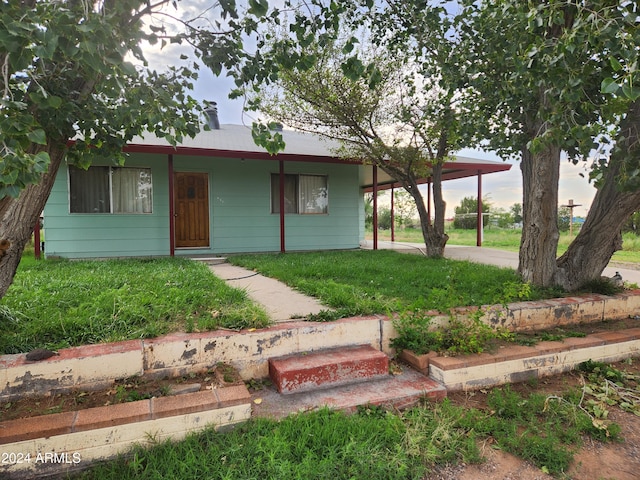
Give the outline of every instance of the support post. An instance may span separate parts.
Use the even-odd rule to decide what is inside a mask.
[[[377,200],[378,194],[378,173],[377,166],[373,165],[373,249],[376,250],[378,249],[378,204]]]
[[[285,240],[285,182],[284,161],[280,159],[279,164],[279,207],[280,213],[279,217],[280,229],[280,249],[281,253],[285,253],[286,249]]]
[[[175,209],[174,176],[173,154],[168,154],[168,176],[169,198],[169,226],[170,248],[170,256],[175,257],[175,220],[176,214]]]
[[[431,223],[431,208],[432,198],[431,200],[432,194],[432,185],[430,180],[428,180],[427,185],[427,210],[429,222],[430,225]]]
[[[391,237],[391,241],[394,242],[395,240],[395,225],[394,204],[394,188],[392,184],[391,193],[391,200],[390,219]]]
[[[561,205],[561,207],[569,208],[570,212],[569,225],[569,236],[573,238],[573,209],[582,205],[580,204],[574,204],[574,203],[573,199],[569,199],[568,204],[566,205]]]
[[[477,184],[478,188],[477,195],[477,245],[478,247],[482,246],[483,236],[483,226],[482,203],[482,173],[479,169],[477,173],[478,177]]]

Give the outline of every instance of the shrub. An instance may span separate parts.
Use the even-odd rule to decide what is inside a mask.
[[[391,340],[391,346],[397,350],[408,349],[419,356],[431,351],[444,352],[454,355],[480,353],[486,350],[496,339],[513,340],[513,334],[502,329],[495,329],[481,321],[482,310],[478,310],[468,317],[458,316],[452,313],[447,327],[441,328],[434,327],[432,323],[433,317],[423,310],[415,308],[397,316],[392,322],[399,336]]]
[[[442,330],[435,330],[432,326],[432,321],[433,317],[419,309],[415,309],[400,314],[393,319],[393,324],[399,336],[391,340],[390,345],[397,350],[410,350],[418,355],[426,354],[431,351],[441,351],[443,348],[443,340],[444,336]]]

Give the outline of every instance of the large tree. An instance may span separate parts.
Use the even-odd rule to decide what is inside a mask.
[[[433,3],[444,5],[449,13],[455,10],[456,2],[431,2],[427,0],[388,0],[382,3],[362,0],[352,14],[361,16],[363,8],[372,9],[366,16],[383,44],[394,52],[399,48],[406,50],[430,72],[435,64],[445,86],[455,93],[453,98],[464,101],[467,114],[459,116],[458,132],[474,132],[477,145],[492,149],[506,156],[519,157],[523,181],[523,227],[518,270],[524,280],[540,286],[559,285],[572,291],[599,276],[613,254],[621,245],[620,231],[627,218],[640,207],[640,169],[638,133],[640,16],[638,2],[621,2],[609,0],[534,0],[523,2],[512,0],[462,0],[456,4],[462,11],[451,21],[441,14],[446,10],[431,7]],[[593,163],[592,178],[599,189],[584,226],[565,255],[556,260],[559,234],[557,223],[559,168],[563,155],[573,162],[592,161],[595,150],[599,159]],[[334,2],[343,5],[355,2]]]
[[[339,141],[342,146],[337,153],[344,157],[360,159],[379,168],[402,185],[415,201],[428,256],[442,256],[448,236],[444,233],[444,217],[445,207],[441,186],[442,166],[456,140],[455,119],[447,92],[437,88],[434,81],[423,77],[397,54],[394,58],[360,51],[357,62],[364,62],[371,66],[368,71],[364,63],[357,64],[363,71],[355,79],[347,78],[343,70],[353,61],[351,45],[344,44],[307,47],[307,55],[313,55],[315,62],[306,69],[280,70],[277,88],[261,91],[260,109],[271,118],[300,130],[311,132]],[[419,187],[419,180],[429,176],[433,177],[435,221],[431,220]]]
[[[276,93],[265,94],[265,89],[260,89],[253,104],[274,119],[301,130],[313,132],[340,141],[343,146],[342,156],[361,159],[381,169],[402,185],[415,201],[428,256],[442,257],[448,237],[444,230],[445,204],[442,193],[442,167],[461,143],[458,79],[450,74],[455,71],[450,42],[442,41],[451,25],[442,7],[423,5],[418,9],[408,8],[403,1],[379,4],[365,0],[360,2],[332,2],[327,8],[315,1],[314,21],[310,24],[298,21],[294,28],[274,43],[270,51],[279,64]],[[418,179],[432,177],[435,218],[431,219],[418,186]],[[335,31],[352,32],[336,40]],[[290,58],[307,60],[292,65]],[[321,25],[321,29],[314,32],[312,25]]]
[[[520,249],[519,271],[525,281],[544,286],[556,284],[569,289],[576,289],[589,280],[599,276],[616,249],[620,248],[620,229],[630,214],[640,207],[637,191],[638,137],[638,49],[640,30],[637,2],[546,0],[523,2],[496,0],[477,2],[468,0],[457,25],[461,48],[459,55],[464,61],[462,80],[472,87],[469,105],[476,111],[478,138],[502,153],[520,156],[523,182],[523,232]],[[565,255],[556,261],[558,236],[557,217],[559,170],[562,152],[575,162],[586,160],[593,148],[604,141],[613,141],[614,149],[602,152],[602,160],[596,166],[598,192],[583,229]]]
[[[565,253],[557,261],[558,271],[555,282],[570,289],[579,287],[588,280],[597,277],[607,264],[614,252],[622,248],[621,232],[626,222],[640,207],[640,5],[636,2],[595,2],[595,5],[581,5],[579,11],[581,18],[588,26],[577,34],[575,43],[593,54],[592,60],[601,60],[600,89],[606,100],[600,111],[601,119],[608,129],[600,140],[604,147],[592,167],[591,177],[598,189],[582,229]]]
[[[267,0],[249,0],[246,12],[239,13],[233,1],[221,1],[213,7],[218,21],[206,23],[197,13],[192,19],[178,18],[190,12],[177,0],[57,0],[16,0],[0,3],[0,298],[5,294],[12,281],[22,254],[45,204],[62,161],[86,168],[96,158],[124,163],[122,148],[133,136],[149,131],[176,144],[185,135],[194,135],[199,129],[198,105],[188,94],[197,75],[197,64],[172,47],[165,50],[170,67],[160,74],[149,67],[141,49],[142,42],[163,47],[184,44],[218,75],[224,68],[247,77],[263,77],[266,70],[256,58],[243,50],[243,42],[248,34],[257,30],[262,21],[279,17],[277,10],[269,16]]]
[[[380,43],[394,52],[402,49],[428,72],[438,71],[443,89],[452,93],[451,99],[463,101],[462,115],[457,115],[457,132],[474,132],[476,145],[492,149],[506,156],[519,157],[523,181],[523,227],[518,270],[524,280],[540,286],[559,285],[571,291],[599,276],[613,254],[621,245],[620,231],[627,218],[640,207],[640,169],[638,133],[640,16],[638,2],[603,0],[534,0],[523,2],[512,0],[470,0],[431,2],[427,0],[388,0],[384,2],[335,0],[305,25],[335,25],[337,13],[359,25],[357,18],[366,18]],[[593,163],[592,178],[599,189],[584,226],[564,256],[556,259],[559,234],[557,220],[559,167],[564,155],[572,162],[591,161],[596,151],[599,158]],[[349,78],[357,77],[360,64],[351,57],[342,66]],[[442,14],[456,9],[456,2],[461,11],[452,21]],[[299,40],[305,38],[306,31],[295,30]],[[433,2],[446,6],[442,8],[432,7]]]

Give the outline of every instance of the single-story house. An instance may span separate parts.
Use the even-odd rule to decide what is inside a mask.
[[[92,258],[137,256],[204,256],[243,252],[293,251],[358,248],[364,237],[364,191],[393,186],[393,181],[372,166],[339,158],[335,153],[335,144],[314,135],[286,130],[282,132],[286,146],[284,152],[271,156],[254,143],[250,128],[243,125],[217,125],[212,130],[204,131],[174,147],[164,140],[153,136],[135,139],[125,147],[128,157],[125,167],[94,163],[87,171],[64,164],[58,172],[54,186],[43,213],[47,257]],[[459,158],[445,167],[445,178],[457,178],[508,170],[511,165],[465,158]]]

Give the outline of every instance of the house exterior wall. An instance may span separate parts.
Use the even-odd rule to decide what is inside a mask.
[[[151,214],[69,214],[69,190],[67,165],[61,167],[44,211],[45,255],[49,257],[80,258],[143,256],[165,256],[170,254],[168,160],[165,155],[145,154],[132,154],[125,165],[151,168],[153,187],[153,210]],[[280,215],[271,213],[271,196],[270,175],[279,171],[278,161],[230,159],[174,155],[174,172],[203,172],[209,174],[210,248],[175,249],[175,255],[212,255],[243,252],[280,251]],[[328,163],[285,162],[285,173],[317,174],[328,175],[329,205],[328,214],[316,215],[285,214],[285,247],[286,251],[357,248],[363,236],[364,214],[359,180],[361,166]]]

